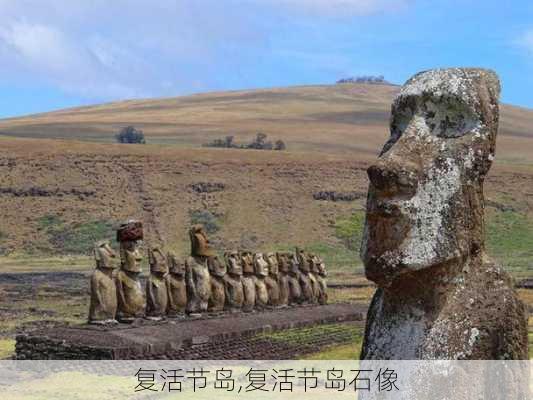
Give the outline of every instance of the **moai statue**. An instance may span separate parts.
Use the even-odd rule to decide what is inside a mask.
[[[524,307],[517,297],[508,274],[489,259],[486,253],[484,239],[484,210],[483,183],[494,157],[498,120],[499,80],[494,72],[481,69],[454,68],[427,71],[414,75],[402,88],[392,104],[391,134],[378,159],[368,170],[370,182],[363,242],[361,252],[367,278],[379,285],[369,308],[361,359],[527,359],[527,329]]]
[[[167,257],[159,247],[154,247],[148,250],[148,256],[150,268],[150,274],[146,282],[146,318],[155,321],[161,320],[166,316],[168,308],[168,271],[169,273]]]
[[[268,275],[265,279],[265,283],[268,291],[268,304],[273,307],[278,307],[280,304],[280,294],[279,275],[279,271],[277,258],[275,253],[271,252],[266,254],[266,260],[268,264]]]
[[[208,311],[213,312],[220,312],[224,310],[225,302],[225,290],[224,277],[227,271],[226,265],[219,260],[218,256],[208,257],[208,267],[210,274],[211,289],[211,293],[210,298],[208,304]]]
[[[308,256],[308,262],[310,273],[309,271],[309,276],[312,286],[313,291],[313,295],[317,302],[319,302],[321,292],[320,285],[318,279],[318,265],[319,259],[314,253],[310,253],[306,256]]]
[[[178,317],[184,315],[187,304],[187,291],[185,277],[185,263],[178,259],[174,253],[168,253],[167,257],[169,268],[169,274],[167,283],[168,285],[168,317]]]
[[[242,309],[244,302],[244,292],[242,280],[242,263],[240,255],[237,250],[225,252],[224,257],[227,268],[227,273],[224,277],[225,293],[225,302],[226,300],[225,309],[226,309],[232,312],[236,312]]]
[[[91,296],[88,322],[91,324],[103,324],[116,323],[117,299],[114,272],[117,267],[116,254],[110,246],[108,241],[100,241],[95,244],[94,253],[96,264],[96,268],[91,276],[90,285]]]
[[[304,299],[302,293],[302,289],[300,283],[300,276],[301,274],[297,257],[291,253],[285,253],[285,256],[288,261],[289,270],[288,271],[289,300],[289,305],[299,304],[303,303]]]
[[[315,293],[313,283],[311,277],[310,270],[310,266],[309,262],[308,257],[304,250],[297,247],[296,249],[296,257],[300,273],[299,278],[302,296],[302,301],[305,303],[315,303],[316,301]]]
[[[143,229],[141,221],[130,220],[120,225],[117,231],[117,240],[120,245],[120,249],[121,267],[116,279],[118,305],[117,316],[120,322],[131,322],[136,318],[143,317],[145,308],[145,299],[140,280],[141,266],[142,257],[141,252],[141,245],[143,237]]]
[[[250,312],[255,308],[256,295],[255,284],[256,278],[253,263],[253,256],[251,252],[247,251],[241,251],[240,253],[243,271],[243,274],[241,279],[242,281],[244,292],[244,301],[242,310],[245,312]]]
[[[281,307],[285,307],[289,305],[290,294],[289,277],[289,271],[290,267],[289,260],[287,253],[281,253],[276,253],[276,257],[278,264],[279,277],[278,281],[279,285],[279,304]]]
[[[205,232],[202,225],[193,225],[189,231],[191,246],[191,256],[187,258],[186,267],[187,299],[188,297],[187,313],[192,316],[199,316],[202,312],[206,312],[208,308],[208,303],[211,292],[210,276],[208,268],[208,258],[216,255],[210,246]]]
[[[319,287],[318,296],[318,300],[319,304],[327,304],[328,299],[327,286],[327,272],[324,261],[320,257],[315,255],[313,259],[313,263],[316,269],[316,279],[318,283],[318,289]]]
[[[255,253],[253,257],[254,266],[256,279],[255,280],[256,302],[255,306],[259,309],[263,309],[267,307],[269,300],[268,291],[266,283],[266,278],[269,274],[267,261],[264,258],[263,253]]]

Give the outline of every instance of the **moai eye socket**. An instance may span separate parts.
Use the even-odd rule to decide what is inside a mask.
[[[426,124],[432,135],[442,138],[457,138],[461,137],[475,129],[479,124],[479,118],[468,111],[464,105],[453,99],[443,99],[437,102],[429,100],[421,104],[420,108],[423,114]]]

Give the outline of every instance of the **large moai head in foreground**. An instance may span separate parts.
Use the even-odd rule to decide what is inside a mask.
[[[390,126],[390,135],[376,163],[367,170],[370,181],[367,206],[367,214],[361,253],[367,277],[382,286],[387,286],[403,274],[464,259],[479,254],[484,250],[483,235],[483,182],[493,160],[498,123],[498,101],[500,90],[499,80],[494,72],[482,69],[454,68],[427,71],[417,74],[404,85],[393,102]]]

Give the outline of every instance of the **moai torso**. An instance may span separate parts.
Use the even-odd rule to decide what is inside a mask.
[[[168,259],[170,271],[167,282],[168,286],[168,299],[169,303],[168,310],[168,316],[174,317],[185,313],[187,302],[187,292],[185,278],[185,264],[173,254],[169,252]]]
[[[206,234],[201,225],[194,225],[189,232],[191,243],[191,256],[187,259],[186,266],[187,298],[188,297],[187,314],[197,314],[208,311],[208,303],[211,293],[211,287],[210,276],[208,268],[208,258],[216,255],[210,247]]]
[[[315,292],[313,284],[310,273],[310,267],[307,255],[305,254],[304,250],[296,248],[296,255],[298,266],[300,272],[299,276],[299,280],[301,289],[302,301],[306,303],[315,303],[316,301]]]
[[[256,277],[254,273],[253,261],[253,257],[251,252],[244,251],[246,252],[241,252],[241,257],[243,272],[242,280],[244,296],[244,300],[242,309],[246,312],[250,312],[254,309],[256,300],[256,289],[255,285]]]
[[[140,247],[143,236],[141,223],[137,221],[128,221],[120,226],[117,232],[117,239],[120,245],[121,268],[117,276],[116,284],[117,290],[118,307],[117,314],[119,321],[125,322],[129,322],[144,315],[145,307],[145,300],[144,293],[141,286],[140,279],[142,257]]]
[[[268,291],[266,283],[266,278],[268,275],[268,264],[264,258],[263,253],[254,253],[254,265],[256,280],[255,279],[256,302],[255,306],[259,309],[264,309],[268,304],[269,300]]]
[[[323,261],[320,257],[316,256],[314,258],[314,263],[316,270],[316,279],[318,283],[318,302],[321,304],[327,304],[328,298],[327,287],[327,283],[326,276],[327,278],[327,273],[325,265]]]
[[[242,309],[244,302],[244,290],[242,280],[242,264],[240,256],[237,251],[228,251],[224,256],[227,268],[227,273],[224,277],[225,295],[225,302],[226,300],[225,308],[231,311],[239,311]]]
[[[288,276],[289,298],[289,304],[300,304],[304,301],[304,297],[302,293],[302,290],[300,282],[300,275],[301,275],[296,257],[292,253],[288,253],[288,258],[289,271]]]
[[[268,265],[268,271],[269,273],[267,277],[265,277],[265,283],[267,288],[268,294],[268,304],[271,306],[276,307],[280,305],[280,296],[279,275],[278,262],[275,253],[267,253],[266,258]]]
[[[276,253],[276,257],[278,262],[279,275],[278,279],[279,287],[279,306],[288,306],[290,297],[289,274],[289,260],[286,253]]]
[[[225,290],[224,277],[226,274],[226,266],[219,260],[217,256],[208,258],[208,267],[210,272],[211,292],[208,309],[211,312],[220,312],[224,310],[225,302]]]
[[[94,254],[96,262],[96,268],[91,276],[90,285],[91,296],[89,314],[89,323],[97,324],[116,323],[115,319],[117,310],[117,298],[115,278],[113,274],[117,266],[116,255],[107,241],[97,243],[94,250]]]
[[[146,315],[148,319],[159,320],[166,316],[168,307],[168,267],[167,258],[158,247],[149,250],[149,254],[150,274],[146,282]]]
[[[523,305],[518,298],[505,271],[491,262],[484,250],[483,181],[493,161],[498,123],[498,99],[500,90],[498,78],[491,70],[455,68],[427,71],[417,74],[402,87],[393,103],[390,126],[391,134],[378,159],[368,170],[370,182],[367,205],[367,214],[361,251],[367,278],[379,285],[369,308],[361,359],[527,359],[527,327]]]

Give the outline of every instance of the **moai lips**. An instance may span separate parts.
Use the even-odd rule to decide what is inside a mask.
[[[102,241],[95,244],[94,253],[96,264],[96,268],[91,276],[90,287],[91,296],[89,314],[89,323],[94,324],[99,324],[116,323],[117,299],[115,280],[113,273],[117,266],[116,254],[107,241]]]
[[[361,252],[367,277],[379,286],[369,309],[365,337],[361,357],[365,359],[527,359],[527,332],[523,306],[517,298],[507,274],[487,258],[484,242],[483,182],[493,160],[498,123],[499,80],[494,72],[486,70],[453,68],[427,71],[417,74],[403,86],[393,103],[390,127],[391,134],[375,164],[368,169],[369,185],[366,221]]]

